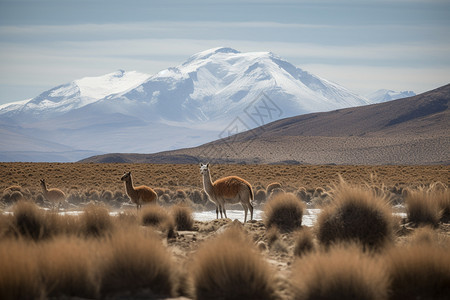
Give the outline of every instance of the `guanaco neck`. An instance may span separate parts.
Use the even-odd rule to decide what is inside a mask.
[[[128,195],[133,198],[133,197],[137,196],[137,193],[133,185],[131,175],[125,182],[126,190]]]
[[[203,174],[203,184],[205,191],[208,195],[213,195],[213,185],[211,179],[211,178],[209,170],[206,170]]]
[[[41,185],[43,192],[44,195],[47,195],[48,191],[47,187],[45,182],[41,182]]]

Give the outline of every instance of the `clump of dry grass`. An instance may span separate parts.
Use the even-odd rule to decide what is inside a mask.
[[[257,190],[254,196],[254,200],[259,204],[265,201],[267,196],[265,190],[259,189],[261,190]]]
[[[429,190],[422,189],[417,190],[409,191],[405,199],[407,216],[409,222],[413,222],[416,226],[427,225],[437,227],[442,214],[438,203]]]
[[[170,256],[161,243],[158,237],[154,236],[145,236],[135,233],[131,234],[120,230],[110,238],[102,249],[103,257],[100,268],[100,276],[101,280],[100,289],[101,295],[104,297],[130,291],[149,290],[152,296],[174,297],[177,287],[177,272]]]
[[[18,201],[13,208],[13,213],[14,217],[12,230],[17,234],[21,236],[31,238],[37,240],[43,237],[46,233],[46,229],[45,218],[44,214],[34,203],[27,201]]]
[[[374,258],[362,252],[360,246],[355,244],[346,246],[341,244],[331,248],[329,252],[317,252],[304,256],[295,262],[292,271],[292,284],[294,295],[294,299],[353,299],[386,299],[388,290],[388,281],[385,270],[382,265]]]
[[[270,195],[271,194],[273,190],[278,188],[281,189],[282,187],[281,183],[277,182],[272,182],[274,183],[271,183],[267,186],[266,191],[267,195]]]
[[[377,196],[371,191],[363,188],[351,186],[342,181],[340,185],[335,189],[333,202],[324,208],[318,217],[316,225],[318,241],[326,247],[338,242],[350,242],[352,241],[360,243],[367,249],[380,249],[392,241],[394,234],[394,219],[390,207],[386,198]]]
[[[103,205],[90,204],[85,207],[84,211],[80,217],[80,226],[81,234],[88,237],[98,237],[105,236],[111,234],[114,229],[114,224],[107,208]]]
[[[388,269],[388,273],[390,281],[390,299],[447,299],[450,294],[450,256],[448,251],[448,247],[441,247],[436,244],[430,243],[424,243],[406,247],[397,247],[389,250],[385,257],[385,264]]]
[[[36,245],[22,239],[9,239],[0,241],[0,299],[40,299],[44,297],[44,292],[38,265],[36,260],[37,252]]]
[[[280,230],[286,232],[292,231],[297,229],[301,227],[303,214],[305,207],[304,203],[299,200],[295,195],[291,194],[282,193],[272,198],[265,204],[264,209],[264,222],[267,228],[271,228],[272,226],[276,226]]]
[[[141,224],[145,226],[156,226],[154,227],[162,226],[166,223],[169,216],[167,210],[162,207],[158,205],[146,205],[140,210],[138,214]]]
[[[93,264],[93,253],[94,247],[91,247],[92,243],[80,238],[62,236],[58,238],[40,245],[37,263],[38,263],[40,273],[45,291],[46,297],[56,297],[67,296],[87,298],[98,298],[98,279],[95,274],[95,268]]]
[[[295,239],[294,254],[295,256],[300,257],[314,251],[314,241],[313,237],[312,232],[309,228],[303,228],[296,233]]]
[[[205,299],[274,299],[275,295],[275,286],[272,272],[260,255],[248,241],[241,229],[235,226],[231,226],[228,230],[216,238],[205,243],[198,251],[195,256],[193,271],[193,280],[196,299],[200,300]]]
[[[181,231],[186,230],[192,230],[194,224],[194,220],[192,216],[192,211],[189,206],[182,204],[178,204],[171,207],[170,212],[175,222],[176,229]]]

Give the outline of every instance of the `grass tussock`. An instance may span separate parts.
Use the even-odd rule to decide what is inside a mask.
[[[293,194],[282,193],[277,195],[272,198],[265,204],[264,209],[264,222],[267,228],[271,228],[273,226],[277,227],[280,231],[289,232],[301,228],[303,213],[305,209],[305,204],[301,201]]]
[[[367,249],[381,249],[389,243],[393,241],[395,220],[392,215],[391,209],[386,198],[378,196],[370,190],[358,187],[351,186],[342,181],[340,185],[335,189],[333,202],[328,206],[323,208],[317,220],[316,226],[317,238],[321,245],[328,247],[334,243],[345,242],[355,242],[360,243]]]
[[[383,299],[387,299],[388,281],[385,270],[381,264],[374,258],[362,252],[360,246],[355,244],[346,246],[341,244],[331,248],[329,252],[318,252],[303,256],[303,257],[295,262],[292,271],[292,284],[294,295],[294,299],[304,300],[313,299],[365,299],[369,300]]]
[[[424,226],[429,225],[434,227],[438,226],[442,213],[440,209],[439,204],[432,196],[430,190],[423,189],[409,191],[405,199],[407,216],[409,222],[413,223],[417,226]]]
[[[147,237],[140,234],[130,234],[129,232],[118,230],[104,246],[103,251],[104,255],[100,270],[101,285],[100,288],[101,295],[105,296],[117,294],[128,291],[147,290],[153,295],[168,297],[174,297],[177,286],[176,269],[169,254],[163,246],[158,237],[154,236]]]
[[[274,299],[275,295],[275,287],[272,272],[267,264],[249,242],[242,230],[233,226],[216,238],[205,243],[198,251],[195,256],[193,271],[193,280],[196,299],[200,300],[205,299]]]
[[[69,237],[64,236],[39,245],[38,264],[47,298],[48,297],[57,297],[66,296],[88,298],[96,298],[98,295],[98,280],[93,263],[95,249],[92,242],[90,243],[85,240],[73,236]]]
[[[87,237],[100,237],[110,235],[114,229],[114,224],[112,219],[109,214],[109,210],[103,205],[90,204],[85,207],[84,211],[80,217],[80,228],[81,234]]]
[[[13,209],[13,213],[14,217],[12,225],[12,230],[16,235],[33,239],[38,240],[42,238],[47,235],[47,228],[45,220],[45,215],[43,211],[38,208],[35,204],[29,201],[20,201],[14,205]]]
[[[450,257],[448,247],[441,247],[435,244],[430,243],[418,244],[407,247],[399,247],[391,249],[385,256],[385,264],[388,269],[388,273],[390,281],[390,299],[447,299],[450,294]]]
[[[308,228],[303,228],[296,233],[294,244],[294,256],[299,257],[301,257],[315,250],[314,239],[312,233],[312,231]]]
[[[177,230],[183,231],[188,230],[192,230],[194,224],[194,220],[192,216],[192,210],[189,206],[182,204],[178,204],[173,206],[172,206],[170,210],[170,213],[174,220]]]
[[[140,220],[141,225],[148,226],[163,227],[167,222],[170,216],[165,208],[158,205],[146,205],[138,212],[138,216]]]
[[[40,276],[39,269],[36,259],[37,251],[36,246],[23,239],[8,239],[0,241],[0,299],[10,300],[21,299],[41,299],[44,295],[44,291]]]

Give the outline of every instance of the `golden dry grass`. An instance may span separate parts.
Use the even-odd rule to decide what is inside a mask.
[[[294,299],[302,300],[313,299],[360,299],[375,300],[387,298],[389,282],[385,272],[384,265],[379,263],[377,259],[370,256],[362,252],[360,246],[354,245],[336,245],[327,252],[318,252],[303,256],[295,264],[292,271],[292,282],[294,293]]]
[[[308,259],[313,257],[310,267],[325,287],[333,286],[332,281],[339,277],[340,287],[348,286],[372,296],[370,286],[377,284],[377,268],[393,267],[384,273],[385,278],[392,279],[397,275],[401,284],[387,286],[394,291],[414,287],[415,281],[406,277],[405,273],[419,274],[419,267],[408,270],[406,266],[420,266],[430,279],[438,273],[441,279],[447,276],[447,261],[437,249],[448,249],[450,226],[442,218],[435,229],[412,228],[406,222],[396,234],[394,246],[376,254],[380,259],[374,272],[365,269],[375,258],[351,249],[345,254],[333,249],[327,255],[317,247],[309,248],[310,244],[317,246],[320,234],[304,226],[300,232],[279,232],[274,229],[271,246],[256,249],[255,245],[265,244],[271,236],[262,220],[243,224],[244,231],[230,235],[221,231],[233,221],[224,219],[207,222],[194,221],[191,231],[178,234],[174,233],[175,221],[164,207],[162,227],[142,226],[142,209],[138,214],[135,207],[122,208],[121,204],[128,201],[120,178],[124,170],[132,170],[140,181],[136,183],[157,187],[164,205],[173,205],[181,200],[192,207],[205,201],[198,165],[106,164],[62,164],[2,163],[0,167],[3,176],[0,180],[0,190],[4,190],[0,203],[13,206],[6,208],[13,213],[4,212],[0,216],[0,299],[21,299],[53,297],[95,298],[112,297],[144,298],[185,296],[189,298],[211,296],[210,291],[248,299],[247,291],[256,290],[260,299],[276,297],[283,300],[292,299],[316,288],[316,279],[306,278]],[[212,171],[215,178],[232,174],[248,179],[257,190],[265,191],[265,186],[272,182],[280,182],[285,190],[292,193],[301,192],[309,206],[339,181],[339,174],[353,187],[360,189],[372,188],[371,197],[389,196],[399,204],[407,193],[420,187],[441,191],[432,195],[442,211],[448,206],[449,166],[303,166],[215,165]],[[43,201],[39,185],[39,178],[49,178],[52,187],[61,187],[68,195],[68,202],[86,209],[79,215],[63,215],[40,209],[49,206]],[[345,275],[328,271],[325,257],[335,250],[343,262],[351,261]],[[23,198],[34,200],[40,207],[28,202],[9,201],[14,192],[22,193]],[[439,259],[442,265],[438,266],[423,254],[407,254],[417,248],[425,248],[422,252]],[[357,214],[361,232],[368,232],[367,222]],[[294,282],[288,284],[291,274],[294,278],[302,272],[301,287]],[[436,295],[448,292],[443,285],[434,285]],[[403,252],[407,258],[397,266],[390,261],[402,256]],[[94,199],[110,205],[86,205]],[[117,216],[110,216],[111,207],[121,209]],[[413,292],[425,296],[429,286]],[[118,281],[118,272],[127,275],[125,280]],[[380,282],[380,295],[384,296],[384,283]],[[339,197],[338,193],[331,191],[329,198]],[[297,260],[306,263],[297,269]],[[240,283],[233,282],[238,272]],[[367,278],[373,278],[373,282],[367,286]],[[177,266],[184,268],[181,274]]]
[[[196,254],[193,269],[193,279],[196,299],[200,300],[205,299],[274,299],[275,295],[275,283],[270,269],[246,238],[239,228],[232,227],[213,240],[207,242]]]
[[[305,208],[306,210],[305,204],[292,194],[284,193],[280,193],[272,198],[265,204],[264,209],[264,221],[267,228],[276,227],[280,230],[286,232],[295,230],[300,228],[302,224],[302,219]]]
[[[379,195],[370,190],[359,187],[354,187],[342,181],[335,189],[333,193],[334,194],[333,201],[330,205],[323,208],[317,220],[316,226],[318,241],[326,247],[339,242],[358,242],[368,249],[381,249],[389,243],[393,241],[395,221],[392,215],[392,211],[387,198]]]
[[[391,291],[389,299],[447,299],[450,294],[450,257],[448,243],[444,248],[434,243],[423,243],[410,246],[392,248],[385,256],[385,261],[384,265],[388,268],[388,274],[390,281],[390,289]]]

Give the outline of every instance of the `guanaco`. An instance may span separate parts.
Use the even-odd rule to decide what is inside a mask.
[[[40,182],[42,189],[44,198],[48,201],[52,203],[52,207],[55,208],[55,204],[58,203],[58,211],[63,201],[65,201],[66,197],[65,193],[61,190],[57,188],[52,188],[48,189],[46,184],[45,179],[41,179]]]
[[[157,193],[153,189],[149,187],[144,185],[136,187],[133,186],[131,172],[127,172],[121,177],[121,181],[124,181],[125,183],[126,192],[129,197],[133,203],[136,203],[138,211],[141,208],[143,204],[156,203],[157,199]]]
[[[247,210],[250,210],[251,220],[253,219],[253,209],[252,202],[254,198],[252,187],[246,180],[236,176],[230,176],[219,179],[212,183],[209,167],[209,163],[207,164],[200,164],[200,172],[203,177],[203,187],[210,200],[216,204],[216,216],[217,220],[219,211],[222,219],[224,214],[227,219],[225,203],[235,204],[236,203],[241,203],[245,213],[244,223],[246,222],[247,216]]]

